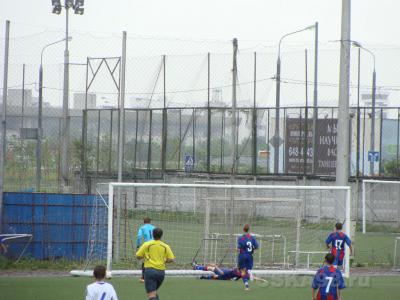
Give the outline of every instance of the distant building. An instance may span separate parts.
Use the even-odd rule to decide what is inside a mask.
[[[388,107],[389,98],[389,94],[385,93],[381,93],[377,91],[376,93],[375,100],[375,108],[377,109],[384,108]],[[372,107],[372,94],[368,93],[369,94],[363,94],[362,93],[361,98],[363,102],[363,106],[369,108],[367,107]],[[387,118],[387,111],[383,110],[383,118]]]
[[[84,93],[74,93],[73,98],[73,108],[76,109],[82,110],[85,109],[85,104],[86,94]],[[97,96],[95,93],[88,93],[87,96],[87,108],[90,109],[94,109],[96,108],[96,104]]]
[[[387,107],[388,105],[388,100],[389,94],[385,93],[381,93],[377,92],[376,94],[375,101],[376,107]],[[362,100],[365,107],[371,107],[372,105],[372,94],[368,94],[362,94]]]
[[[133,98],[128,99],[127,103],[125,103],[125,107],[128,108],[147,108],[150,106],[151,102],[151,100],[147,98],[135,97]]]
[[[23,90],[21,89],[8,89],[7,101],[7,105],[12,106],[22,107],[22,102],[24,102],[24,107],[32,107],[32,90],[30,89],[25,89],[24,92],[24,97],[22,97],[23,95]]]

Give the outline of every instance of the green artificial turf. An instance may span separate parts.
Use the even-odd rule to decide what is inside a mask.
[[[167,300],[175,300],[184,299],[197,300],[212,299],[219,300],[252,299],[297,299],[311,299],[311,291],[310,287],[311,277],[278,277],[270,278],[268,284],[258,283],[252,283],[250,292],[244,291],[242,282],[222,281],[204,281],[193,278],[166,278],[159,292],[160,299]],[[92,281],[88,278],[58,277],[0,277],[0,283],[1,299],[14,300],[23,300],[30,299],[43,300],[84,299],[85,286]],[[357,277],[347,281],[348,287],[344,290],[342,299],[361,300],[371,300],[380,299],[384,300],[399,299],[400,291],[400,277]],[[146,299],[143,283],[139,283],[137,278],[123,278],[114,278],[110,280],[117,292],[120,300],[137,299]]]

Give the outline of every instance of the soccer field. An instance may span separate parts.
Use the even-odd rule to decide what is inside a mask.
[[[267,284],[253,283],[249,292],[244,291],[242,282],[220,281],[204,281],[193,278],[167,278],[160,290],[160,299],[167,300],[189,299],[194,300],[214,299],[219,300],[252,299],[311,299],[310,277],[280,277],[278,278],[270,278]],[[88,278],[56,277],[0,277],[0,283],[1,299],[14,300],[36,299],[43,300],[84,299],[85,286],[92,281]],[[372,300],[379,299],[390,300],[400,299],[400,277],[356,277],[347,282],[348,288],[344,291],[342,299],[361,300]],[[114,285],[120,300],[137,299],[146,299],[143,284],[139,283],[137,277],[131,278],[113,278],[110,282]]]

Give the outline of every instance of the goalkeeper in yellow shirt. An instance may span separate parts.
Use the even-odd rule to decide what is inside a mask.
[[[163,281],[165,276],[166,263],[170,263],[174,261],[175,257],[169,246],[165,243],[160,240],[163,234],[162,229],[156,227],[153,231],[153,236],[154,240],[143,243],[136,253],[136,257],[139,259],[144,259],[144,266],[145,270],[144,273],[145,287],[147,294],[149,300],[159,300],[157,292]]]

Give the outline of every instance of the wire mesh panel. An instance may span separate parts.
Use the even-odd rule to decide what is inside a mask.
[[[108,270],[131,270],[140,267],[135,258],[136,246],[142,242],[136,236],[144,218],[150,218],[153,225],[164,230],[163,240],[170,245],[177,258],[172,268],[179,270],[188,270],[193,260],[203,263],[213,263],[232,266],[236,264],[237,240],[243,233],[243,224],[250,224],[251,231],[261,245],[254,253],[256,268],[263,270],[271,269],[288,270],[308,269],[321,263],[325,249],[325,240],[332,229],[334,223],[339,221],[345,224],[347,234],[350,234],[350,188],[333,187],[289,186],[180,184],[134,183],[111,183],[98,186],[95,209],[93,210],[91,234],[86,267],[92,266],[95,262],[107,260]]]
[[[362,186],[362,201],[361,210],[363,229],[363,233],[370,232],[379,232],[383,233],[398,232],[400,228],[400,181],[364,180]]]

